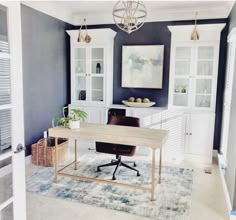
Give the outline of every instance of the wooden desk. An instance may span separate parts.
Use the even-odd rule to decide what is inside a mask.
[[[151,192],[151,201],[155,200],[154,199],[154,193],[157,183],[161,183],[162,156],[162,147],[166,140],[168,136],[168,131],[166,130],[144,128],[123,126],[82,123],[81,128],[76,130],[72,130],[67,128],[58,127],[49,129],[49,136],[55,137],[55,182],[59,181],[58,180],[58,176],[70,177],[72,178],[90,181],[96,181],[96,182],[112,184],[122,186],[130,187],[134,189],[140,189]],[[106,180],[73,175],[61,172],[66,168],[74,164],[76,170],[78,165],[77,156],[77,139],[111,143],[118,144],[124,144],[144,147],[148,147],[152,149],[152,160],[151,183],[151,188],[123,183]],[[61,138],[71,138],[75,139],[75,160],[63,168],[58,171],[57,149],[59,136]],[[157,182],[155,179],[155,153],[158,148],[160,150],[159,167],[159,175]]]

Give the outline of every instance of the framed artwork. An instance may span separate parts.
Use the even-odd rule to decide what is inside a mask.
[[[149,88],[158,89],[162,88],[163,75],[164,55],[164,45],[141,45],[139,46],[123,46],[122,49],[122,87],[135,88]]]

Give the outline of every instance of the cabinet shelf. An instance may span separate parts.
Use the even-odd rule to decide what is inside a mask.
[[[175,61],[189,62],[191,60],[188,58],[176,58]]]
[[[215,60],[212,58],[208,59],[204,59],[198,58],[198,61],[211,61],[211,62]]]
[[[209,93],[196,93],[195,95],[207,96],[211,96],[213,94]]]
[[[104,74],[102,73],[92,73],[91,76],[94,77],[104,77]]]
[[[92,62],[103,62],[105,60],[101,59],[92,59]]]
[[[84,61],[85,63],[86,59],[83,59],[75,58],[75,61]]]
[[[92,89],[92,91],[104,92],[103,91],[103,89]]]
[[[188,93],[175,92],[172,94],[179,95],[188,95]]]
[[[75,73],[75,76],[86,76],[86,73]]]

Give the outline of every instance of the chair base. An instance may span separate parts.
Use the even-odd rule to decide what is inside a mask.
[[[138,170],[132,167],[121,161],[121,156],[117,156],[117,158],[116,156],[117,160],[111,160],[111,162],[106,164],[101,165],[97,167],[97,172],[99,172],[102,170],[100,169],[101,167],[116,166],[115,171],[114,169],[112,180],[116,180],[116,176],[115,176],[117,171],[120,166],[122,166],[131,170],[133,170],[137,172],[137,176],[140,176],[140,174]],[[134,167],[136,167],[136,163],[134,161],[133,163]]]

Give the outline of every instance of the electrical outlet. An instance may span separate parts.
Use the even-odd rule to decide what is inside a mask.
[[[210,167],[206,167],[204,170],[206,174],[212,174],[212,168]]]
[[[45,140],[48,136],[47,131],[44,131],[43,136]]]

